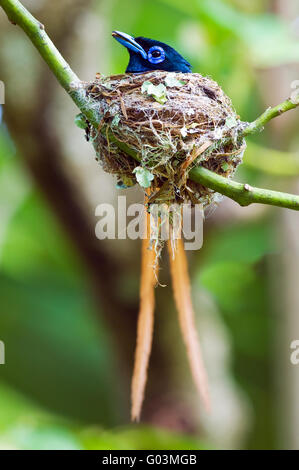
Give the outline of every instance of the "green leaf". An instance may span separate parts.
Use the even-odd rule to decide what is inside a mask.
[[[147,93],[148,91],[149,86],[153,85],[152,84],[150,81],[146,81],[142,84],[141,89],[142,94]]]
[[[151,183],[151,182],[154,178],[154,176],[150,171],[145,168],[139,166],[134,169],[133,172],[136,176],[136,178],[140,186],[146,188],[150,187]]]
[[[76,126],[82,129],[85,129],[87,127],[86,120],[86,119],[83,113],[80,113],[76,115],[74,121]]]
[[[237,125],[237,121],[235,116],[231,116],[226,119],[225,126],[229,129],[230,129],[236,126]]]
[[[165,104],[167,100],[166,91],[167,91],[165,86],[161,82],[159,85],[155,85],[150,82],[151,81],[148,81],[144,82],[141,88],[141,91],[143,94],[147,93],[150,97],[151,95],[155,100],[161,104]]]
[[[180,87],[186,84],[186,82],[181,80],[178,80],[174,74],[168,74],[165,79],[165,85],[169,87]]]

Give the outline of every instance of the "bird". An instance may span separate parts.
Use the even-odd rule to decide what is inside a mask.
[[[140,304],[137,327],[137,337],[131,389],[131,421],[139,421],[143,403],[153,336],[155,299],[154,291],[157,283],[157,258],[154,248],[150,242],[150,213],[145,209],[151,193],[150,187],[146,191],[144,203],[146,220],[146,232],[142,242],[142,253],[140,291]],[[170,271],[175,302],[178,313],[180,326],[187,353],[190,367],[194,382],[203,400],[207,410],[210,410],[210,400],[207,377],[202,358],[200,345],[195,324],[195,316],[192,303],[187,260],[182,239],[178,239],[174,241],[168,240],[168,249],[170,261]],[[140,74],[158,70],[172,72],[191,73],[191,64],[171,46],[159,41],[143,37],[134,37],[119,31],[113,31],[112,36],[129,51],[129,61],[125,73]]]
[[[191,66],[189,62],[172,47],[162,42],[144,37],[137,37],[135,38],[125,33],[117,31],[113,31],[112,36],[121,44],[126,47],[129,53],[129,62],[125,73],[143,73],[156,70],[161,70],[171,72],[191,73]]]

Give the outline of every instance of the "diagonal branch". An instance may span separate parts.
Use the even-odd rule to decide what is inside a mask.
[[[61,55],[46,33],[43,25],[30,14],[18,0],[0,0],[0,5],[6,13],[9,19],[13,24],[17,24],[21,27],[37,49],[59,82],[67,92],[80,110],[95,127],[99,124],[100,118],[91,100],[86,97],[83,90],[79,79]],[[227,196],[242,205],[248,205],[252,203],[261,203],[299,210],[299,196],[259,188],[255,188],[230,180],[200,166],[191,170],[189,174],[190,179],[218,192]],[[253,122],[248,124],[242,131],[242,136],[247,136],[261,130],[266,123],[285,112],[295,108],[299,105],[299,101],[293,102],[290,98],[275,107],[267,110],[258,118]],[[138,156],[122,142],[118,142],[112,134],[111,138],[120,148],[126,151],[129,155],[138,160]]]
[[[46,33],[44,25],[37,20],[18,0],[1,0],[0,5],[6,13],[10,21],[14,24],[18,24],[30,39],[65,90],[69,93],[71,91],[70,84],[73,82],[79,82],[79,79],[59,52]]]
[[[282,114],[299,106],[299,99],[294,100],[288,99],[273,108],[268,108],[262,115],[252,122],[243,130],[242,135],[245,137],[263,130],[264,125],[274,118],[279,116]]]
[[[99,121],[99,117],[95,109],[91,106],[90,101],[86,98],[81,86],[81,82],[55,46],[47,34],[44,25],[37,20],[18,0],[0,0],[0,5],[6,13],[11,23],[19,25],[37,49],[59,82],[69,95],[77,106],[85,115],[91,123],[96,125]]]

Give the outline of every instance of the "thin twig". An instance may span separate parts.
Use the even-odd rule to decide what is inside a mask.
[[[299,106],[299,100],[293,101],[290,99],[288,99],[273,108],[268,108],[261,116],[251,123],[243,130],[242,135],[245,137],[263,130],[265,124],[274,118],[279,116],[282,114]]]

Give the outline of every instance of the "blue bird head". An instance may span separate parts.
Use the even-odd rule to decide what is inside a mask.
[[[126,47],[129,53],[130,57],[129,63],[125,72],[132,73],[141,73],[156,70],[160,70],[172,72],[181,72],[186,73],[191,72],[191,65],[173,48],[162,42],[142,37],[133,38],[133,37],[125,33],[117,31],[113,31],[112,36],[120,43]]]

